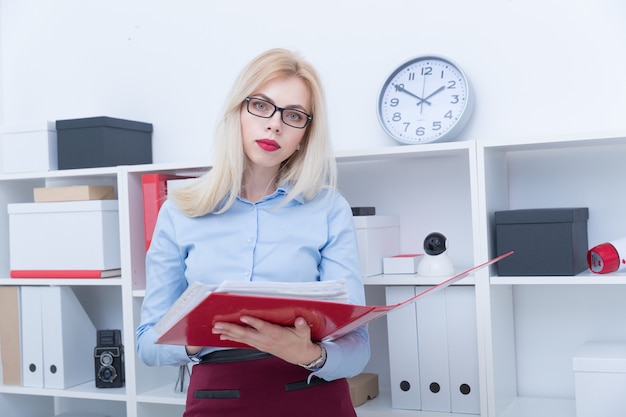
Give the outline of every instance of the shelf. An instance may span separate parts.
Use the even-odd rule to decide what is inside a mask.
[[[495,252],[493,215],[494,211],[538,207],[590,207],[588,244],[592,245],[624,235],[623,210],[626,199],[617,191],[626,171],[622,162],[626,154],[626,131],[543,138],[522,138],[507,143],[501,140],[447,142],[341,151],[335,154],[339,173],[338,188],[352,206],[375,206],[377,214],[398,216],[400,224],[400,250],[405,253],[421,252],[422,240],[431,230],[440,230],[459,251],[453,258],[459,272]],[[588,271],[572,276],[496,276],[497,267],[467,277],[454,285],[475,287],[481,401],[482,417],[575,417],[575,405],[574,396],[571,369],[571,355],[585,340],[615,338],[626,331],[621,319],[626,311],[622,302],[626,288],[626,273],[599,275]],[[136,389],[162,383],[161,372],[144,371],[135,352],[135,328],[145,290],[131,288],[144,274],[145,254],[140,176],[149,173],[201,176],[211,168],[206,162],[195,163],[165,163],[28,173],[0,174],[0,204],[31,202],[33,187],[95,183],[115,184],[119,202],[122,266],[126,276],[102,279],[9,279],[8,212],[0,207],[0,255],[0,286],[59,285],[73,286],[101,328],[123,328],[128,389],[96,389],[93,381],[65,390],[0,386],[0,399],[18,403],[39,398],[41,410],[50,411],[58,399],[69,399],[70,408],[89,400],[113,402],[115,417],[138,417],[176,415],[184,410],[186,393],[175,393],[173,383],[135,394]],[[370,329],[373,356],[367,371],[379,374],[380,395],[355,409],[359,417],[458,417],[462,414],[395,409],[391,408],[388,331],[385,319],[377,321]],[[449,277],[425,277],[414,274],[364,276],[369,304],[385,304],[385,286],[434,286]],[[529,396],[546,398],[515,397],[520,394]]]
[[[203,174],[209,170],[210,166],[204,163],[158,163],[160,164],[136,165],[128,166],[124,167],[128,173],[137,173],[141,174],[146,173],[172,173],[183,176],[198,176]]]
[[[0,181],[9,181],[54,178],[63,178],[82,177],[91,178],[101,176],[106,176],[115,177],[119,171],[119,167],[102,167],[98,168],[89,168],[64,170],[44,171],[36,172],[14,173],[0,173]]]
[[[589,271],[585,271],[575,276],[494,276],[490,278],[490,285],[622,285],[626,284],[626,273],[602,274],[594,274]]]
[[[364,285],[381,285],[386,286],[399,285],[422,286],[427,286],[436,285],[449,278],[450,277],[425,277],[414,274],[383,274],[363,278]],[[474,276],[469,276],[464,278],[455,285],[474,285]]]
[[[186,393],[178,393],[174,392],[173,384],[169,384],[142,393],[137,395],[137,401],[142,403],[159,404],[180,405],[184,406],[186,401]]]
[[[591,147],[596,148],[602,146],[622,145],[626,144],[626,131],[620,132],[610,132],[600,135],[586,135],[582,134],[574,136],[570,134],[558,137],[552,136],[549,138],[530,138],[521,142],[503,143],[498,140],[482,141],[478,143],[487,150],[497,150],[506,152],[511,151],[542,150],[551,150],[567,148],[569,149]]]
[[[74,286],[122,286],[123,282],[122,277],[111,277],[113,278],[93,279],[84,278],[86,279],[63,279],[41,278],[27,278],[29,279],[21,278],[22,279],[14,278],[0,278],[0,286],[13,286],[17,285],[22,286],[28,285],[39,286],[67,285]]]
[[[414,158],[418,157],[429,158],[444,156],[448,157],[457,154],[467,153],[470,148],[473,148],[475,142],[469,142],[449,142],[434,144],[412,145],[402,145],[391,147],[343,151],[336,152],[335,156],[338,164],[349,162],[367,163],[376,161],[395,160],[399,158]]]
[[[121,401],[127,401],[126,390],[124,387],[120,388],[105,388],[107,389],[96,388],[93,380],[86,383],[65,389],[59,389],[37,388],[17,386],[0,385],[0,393],[58,397],[69,398],[76,398],[102,400]]]
[[[515,399],[498,417],[576,417],[575,400],[554,399],[536,398],[524,398],[520,397]]]

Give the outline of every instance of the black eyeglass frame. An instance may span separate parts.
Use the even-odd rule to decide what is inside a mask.
[[[297,109],[291,108],[284,108],[280,107],[269,101],[256,97],[246,97],[245,101],[246,103],[246,108],[249,113],[257,117],[265,118],[269,119],[269,118],[273,117],[276,112],[279,111],[281,115],[281,121],[285,124],[293,128],[302,129],[306,128],[311,121],[313,117],[303,111]],[[252,112],[249,107],[250,106],[250,102],[252,99],[261,101],[270,105],[274,107],[274,111],[270,115],[266,116],[262,116]],[[284,117],[283,110],[288,110],[297,112],[302,114],[307,117],[304,126],[295,126],[287,122]]]

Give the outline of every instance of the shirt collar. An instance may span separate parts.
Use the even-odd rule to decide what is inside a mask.
[[[262,198],[258,203],[264,202],[279,198],[283,199],[292,191],[294,187],[293,183],[289,182],[288,183],[280,184],[277,188],[275,192]],[[303,198],[302,194],[299,194],[294,197],[293,201],[299,204],[304,204],[305,202],[304,198]],[[248,201],[238,196],[237,195],[237,199],[241,201]]]

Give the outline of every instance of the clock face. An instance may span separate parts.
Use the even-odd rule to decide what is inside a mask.
[[[410,144],[428,143],[433,141],[450,139],[460,132],[468,120],[472,110],[470,92],[468,82],[462,70],[448,59],[433,56],[415,58],[401,65],[387,78],[380,92],[378,100],[378,117],[382,127],[390,136],[400,142]]]

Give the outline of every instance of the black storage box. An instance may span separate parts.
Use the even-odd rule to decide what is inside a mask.
[[[152,163],[152,124],[108,117],[102,117],[62,120],[56,120],[57,140],[58,169],[86,168],[123,165],[146,164]]]
[[[503,276],[566,276],[575,275],[587,269],[586,255],[588,250],[588,239],[587,230],[588,208],[552,208],[548,209],[532,209],[501,211],[495,212],[496,236],[496,243],[498,256],[513,250],[515,253],[497,263],[498,275]]]

